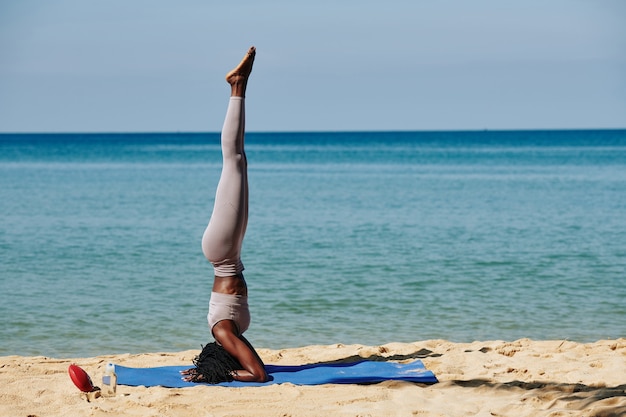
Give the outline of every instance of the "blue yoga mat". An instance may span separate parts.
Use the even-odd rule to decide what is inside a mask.
[[[354,384],[375,383],[390,380],[396,380],[430,384],[438,382],[434,374],[425,368],[420,359],[407,364],[402,364],[390,362],[365,361],[348,363],[316,364],[293,366],[266,365],[266,370],[271,380],[265,383],[253,383],[236,381],[221,383],[215,385],[230,387],[259,386],[286,383],[299,385],[342,384]],[[134,386],[159,386],[177,388],[196,386],[199,384],[183,381],[179,372],[193,366],[171,366],[147,368],[132,368],[115,365],[119,385]]]

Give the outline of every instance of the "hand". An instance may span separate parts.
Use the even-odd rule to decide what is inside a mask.
[[[183,375],[182,380],[188,382],[205,382],[206,378],[201,374],[199,372],[197,368],[191,368],[186,370],[180,371],[180,374]]]

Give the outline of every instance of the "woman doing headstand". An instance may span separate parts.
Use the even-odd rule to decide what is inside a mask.
[[[182,372],[184,380],[196,382],[220,382],[216,379],[258,382],[267,381],[267,375],[262,361],[252,346],[243,335],[250,323],[250,316],[247,299],[247,286],[243,274],[244,267],[240,258],[243,239],[246,231],[248,216],[248,196],[247,163],[244,147],[245,115],[244,101],[248,79],[251,72],[256,51],[252,46],[240,63],[226,75],[226,81],[231,85],[231,94],[221,136],[221,143],[223,158],[223,166],[216,193],[213,211],[209,222],[202,239],[202,247],[204,255],[214,266],[214,278],[207,319],[212,333],[217,343],[213,344],[211,352],[205,353],[207,346],[195,361],[196,367]],[[215,367],[222,369],[226,375],[215,376]],[[209,361],[204,360],[210,355]]]

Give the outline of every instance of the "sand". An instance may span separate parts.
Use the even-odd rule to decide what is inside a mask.
[[[626,338],[585,344],[563,341],[536,341],[524,339],[511,342],[497,341],[462,343],[434,340],[411,343],[391,343],[380,346],[344,345],[316,346],[279,350],[258,349],[266,364],[293,365],[340,360],[351,361],[362,358],[406,362],[419,358],[435,373],[440,382],[433,385],[389,381],[371,385],[343,385],[299,386],[288,384],[259,387],[231,388],[209,386],[175,389],[119,386],[117,397],[88,400],[71,383],[67,371],[69,365],[74,362],[87,371],[97,385],[107,362],[136,367],[190,364],[198,350],[172,353],[121,354],[91,358],[57,359],[44,357],[0,356],[0,416],[203,416],[530,416],[626,416]]]

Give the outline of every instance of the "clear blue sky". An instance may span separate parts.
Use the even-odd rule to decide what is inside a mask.
[[[0,0],[0,132],[89,132],[220,131],[229,91],[223,77],[251,45],[257,46],[258,54],[248,93],[248,130],[258,131],[533,129],[542,128],[626,128],[626,1],[620,0],[308,0],[243,0],[231,1],[185,0]]]

